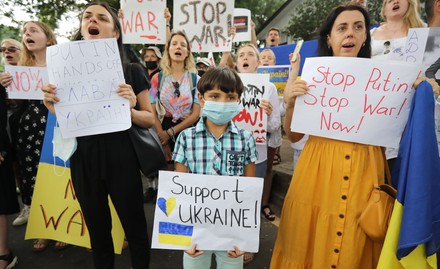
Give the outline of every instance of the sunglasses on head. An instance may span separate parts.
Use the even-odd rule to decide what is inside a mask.
[[[9,52],[15,52],[21,49],[15,47],[11,47],[5,48],[7,47],[1,47],[1,49],[0,49],[3,54],[6,50]]]
[[[176,97],[180,97],[180,89],[179,91],[180,86],[178,82],[172,82],[175,89],[174,94]]]

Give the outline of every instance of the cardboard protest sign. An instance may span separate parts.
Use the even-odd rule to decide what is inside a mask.
[[[131,121],[129,101],[116,93],[119,84],[124,82],[124,76],[118,46],[115,39],[98,39],[92,40],[70,42],[48,47],[47,52],[47,61],[49,81],[57,87],[57,95],[60,100],[55,106],[58,122],[64,138],[76,137],[125,130],[131,127]]]
[[[159,184],[154,221],[152,241],[152,248],[171,249],[189,249],[196,243],[199,250],[232,250],[235,245],[242,251],[258,252],[260,223],[260,207],[263,184],[263,178],[230,176],[204,175],[163,171],[159,171]]]
[[[239,8],[235,8],[234,11],[234,19],[233,26],[234,24],[236,30],[236,34],[234,37],[233,41],[235,42],[250,41],[251,39],[251,13],[249,9]]]
[[[292,131],[302,133],[367,144],[398,148],[400,138],[406,123],[414,91],[412,86],[418,74],[419,67],[411,63],[395,61],[377,61],[362,58],[330,57],[307,58],[301,78],[307,82],[310,90],[303,96],[297,97],[291,126]]]
[[[237,126],[250,132],[251,132],[257,144],[267,144],[266,138],[267,136],[267,115],[260,106],[261,101],[263,98],[268,99],[268,94],[266,91],[269,81],[269,74],[245,73],[240,73],[244,88],[243,92],[240,98],[240,103],[243,107],[243,110],[236,115],[233,119],[233,121]]]
[[[123,42],[126,44],[142,44],[146,43],[159,44],[166,44],[166,20],[163,15],[166,7],[166,1],[162,0],[120,0],[121,8],[123,12],[123,18],[120,19],[122,28],[123,38]]]
[[[8,98],[13,99],[24,99],[39,100],[43,100],[43,92],[41,91],[41,87],[46,84],[48,84],[48,76],[46,67],[35,67],[19,66],[5,65],[5,72],[9,72],[12,77],[12,83],[7,89],[8,94]]]
[[[270,82],[274,84],[276,86],[277,90],[278,96],[282,96],[284,95],[284,91],[290,72],[290,66],[288,65],[278,65],[274,66],[259,66],[257,70],[257,73],[264,74],[269,74],[270,76]]]
[[[53,136],[53,132],[56,122],[55,116],[49,113],[38,171],[32,201],[31,208],[26,231],[25,239],[42,238],[46,238],[84,247],[90,248],[90,238],[81,209],[77,200],[70,175],[70,162],[64,163],[59,159],[53,157],[53,147],[52,142]],[[112,217],[112,233],[115,253],[121,254],[124,235],[123,229],[116,212],[113,206],[109,200]]]
[[[186,1],[187,0],[174,0],[173,25],[174,30],[184,30],[189,40],[192,52],[214,52],[231,51],[232,41],[232,37],[229,30],[233,24],[234,4],[235,1],[231,0],[226,1],[212,0]]]

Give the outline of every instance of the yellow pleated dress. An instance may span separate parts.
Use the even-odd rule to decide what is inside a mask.
[[[380,147],[371,146],[319,137],[310,136],[299,159],[288,191],[284,202],[276,241],[270,267],[272,269],[371,269],[376,268],[382,245],[374,242],[369,239],[358,225],[359,216],[365,207],[373,186],[375,177],[379,177],[379,182],[383,182],[384,158]],[[373,148],[375,166],[371,161],[369,147]]]

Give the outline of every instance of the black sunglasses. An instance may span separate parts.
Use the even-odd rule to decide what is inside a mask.
[[[1,52],[3,53],[7,50],[9,52],[15,52],[21,49],[18,48],[16,47],[11,47],[5,48],[7,47],[1,47]]]
[[[173,85],[175,89],[174,94],[175,96],[179,98],[180,96],[180,89],[179,91],[180,86],[178,82],[172,82]]]

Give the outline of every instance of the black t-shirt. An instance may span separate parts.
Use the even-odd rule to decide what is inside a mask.
[[[137,95],[142,91],[150,88],[150,84],[147,76],[145,68],[140,64],[136,63],[130,63],[125,66],[125,75],[126,83],[131,85],[133,89],[135,94]]]

